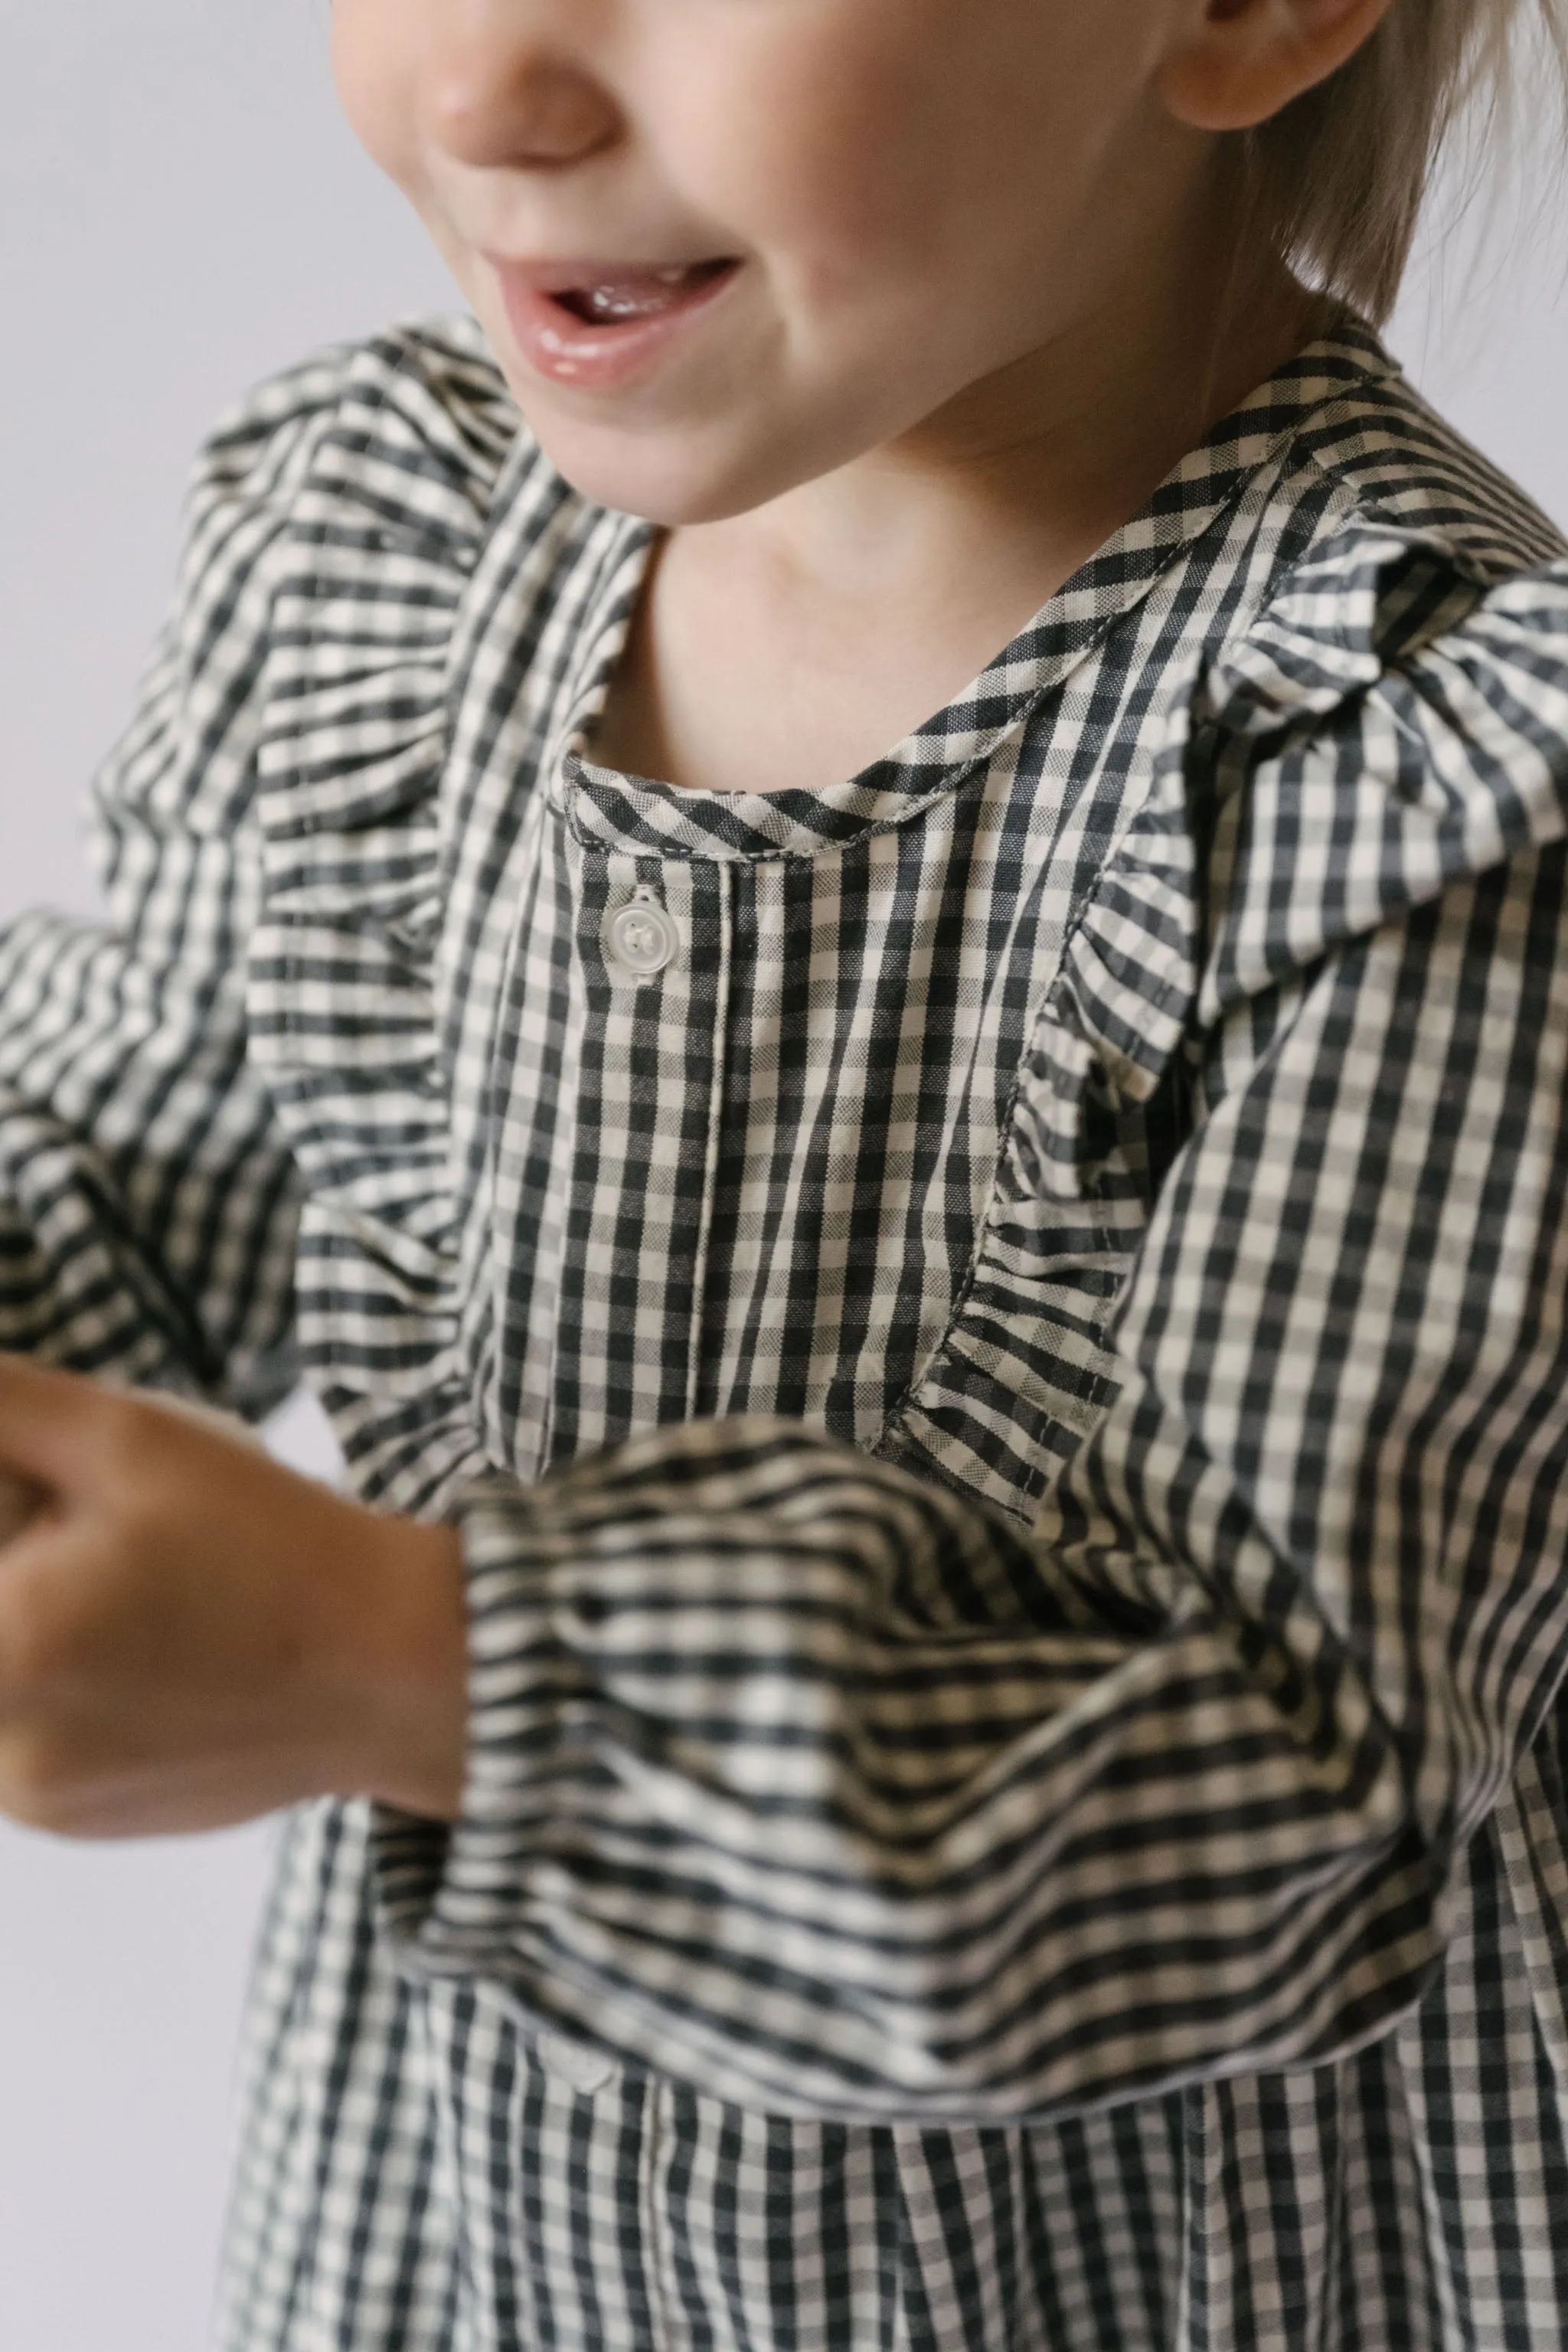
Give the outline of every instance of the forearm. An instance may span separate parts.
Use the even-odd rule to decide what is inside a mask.
[[[528,2010],[643,2063],[772,2112],[995,2118],[1130,2089],[1250,2053],[1285,2061],[1354,2028],[1356,1944],[1374,1954],[1380,1919],[1401,1917],[1401,1961],[1373,1971],[1380,1998],[1402,2000],[1433,1951],[1444,1858],[1415,1833],[1399,1757],[1342,1664],[1320,1675],[1315,1733],[1276,1704],[1277,1681],[1213,1615],[1092,1635],[1050,1591],[1050,1559],[953,1497],[785,1425],[732,1423],[668,1432],[524,1496],[500,1484],[468,1505],[472,1731],[464,1811],[431,1904],[416,1834],[383,1825],[385,1889],[413,1889],[401,1921],[414,1966],[508,1988]],[[932,1623],[910,1596],[956,1579],[981,1546],[1034,1606],[987,1626]]]

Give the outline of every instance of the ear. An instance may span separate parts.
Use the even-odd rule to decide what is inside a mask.
[[[1393,0],[1195,0],[1186,29],[1177,34],[1159,71],[1159,89],[1166,108],[1178,121],[1201,131],[1216,132],[1249,129],[1271,118],[1304,91],[1331,76],[1367,41],[1385,14]]]

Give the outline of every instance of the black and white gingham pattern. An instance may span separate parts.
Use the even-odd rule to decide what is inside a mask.
[[[1568,1655],[1564,841],[1568,829],[1568,562],[1549,527],[1418,403],[1369,335],[1349,325],[1265,385],[953,705],[871,770],[820,794],[684,794],[595,766],[592,723],[647,559],[646,529],[584,505],[533,451],[473,326],[442,321],[327,354],[256,394],[204,455],[181,594],[135,723],[98,786],[115,929],[26,920],[0,943],[0,1340],[264,1409],[302,1369],[328,1402],[364,1494],[464,1522],[472,1570],[474,1742],[464,1819],[451,1837],[360,1803],[314,1807],[291,1823],[257,1978],[223,2320],[226,2352],[1064,2352],[1560,2350],[1568,2319],[1568,1818],[1557,1688]],[[674,926],[668,968],[638,981],[606,950],[607,924],[641,890]]]

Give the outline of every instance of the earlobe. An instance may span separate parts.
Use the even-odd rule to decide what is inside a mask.
[[[1331,76],[1372,37],[1394,0],[1203,0],[1160,68],[1159,95],[1173,118],[1194,129],[1215,132],[1250,129],[1270,119],[1305,91]]]

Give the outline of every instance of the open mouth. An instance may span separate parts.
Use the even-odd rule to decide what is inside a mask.
[[[673,313],[707,295],[732,274],[738,264],[727,257],[689,264],[645,268],[618,268],[587,282],[550,289],[549,300],[582,323],[599,330],[637,326]]]
[[[741,258],[732,256],[669,262],[581,259],[534,260],[487,255],[497,274],[498,288],[520,358],[535,375],[577,392],[610,394],[648,383],[660,373],[669,353],[693,334],[744,269]]]

